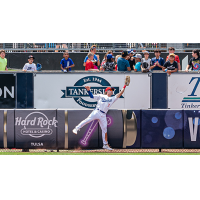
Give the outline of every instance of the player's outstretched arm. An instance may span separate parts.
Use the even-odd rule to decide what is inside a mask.
[[[117,98],[120,98],[123,93],[124,93],[126,86],[125,84],[121,91],[117,94],[116,95]]]
[[[90,90],[90,86],[85,86],[85,87],[87,90],[90,97],[90,98],[94,98],[94,97]]]

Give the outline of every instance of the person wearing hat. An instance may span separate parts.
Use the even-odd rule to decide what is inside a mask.
[[[123,51],[122,53],[122,57],[119,57],[117,61],[118,72],[119,71],[131,71],[130,65],[127,59],[128,55],[128,52],[127,51]]]
[[[114,56],[112,54],[108,54],[106,58],[107,58],[106,61],[100,68],[101,71],[115,71],[115,66],[113,58],[114,60]]]
[[[107,121],[106,114],[113,103],[115,103],[121,96],[124,92],[127,85],[124,85],[124,86],[120,92],[114,96],[113,96],[115,88],[111,87],[107,87],[104,94],[97,94],[93,95],[90,90],[91,87],[89,86],[85,86],[86,89],[90,97],[91,98],[97,101],[98,101],[96,108],[89,116],[75,127],[72,131],[75,134],[84,126],[92,121],[97,120],[99,121],[99,124],[102,130],[103,149],[112,150],[114,150],[108,145],[107,126]]]
[[[180,60],[178,55],[176,55],[175,52],[175,48],[173,47],[169,47],[168,50],[169,54],[166,58],[166,62],[169,58],[169,55],[172,53],[174,53],[175,55],[175,61],[177,62],[178,66],[178,70],[181,70]]]
[[[35,58],[31,55],[29,56],[28,57],[28,63],[25,64],[22,70],[22,71],[26,72],[27,71],[37,71],[37,68],[35,63],[33,63],[33,62]]]
[[[135,62],[135,57],[134,59],[135,52],[134,54],[133,50],[127,52],[130,54],[128,54],[129,58],[128,60],[130,65],[131,70],[134,70]]]
[[[164,66],[162,70],[166,72],[170,75],[172,75],[170,74],[178,71],[178,65],[176,61],[175,60],[175,54],[173,53],[172,52],[169,56],[169,57],[168,61],[164,63]]]
[[[134,69],[135,72],[137,72],[141,71],[141,61],[142,57],[141,54],[137,54],[133,57],[135,57],[135,61],[136,63]]]
[[[148,72],[150,68],[151,64],[151,59],[149,57],[149,53],[150,52],[146,51],[142,53],[144,54],[144,58],[141,59],[142,67],[141,65],[142,72]]]

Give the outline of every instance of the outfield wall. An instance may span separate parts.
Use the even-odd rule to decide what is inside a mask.
[[[61,109],[55,110],[21,109],[11,110],[0,110],[0,148],[36,149],[70,149],[79,148],[84,149],[103,148],[101,129],[97,121],[93,121],[82,128],[77,135],[72,133],[73,128],[90,114],[91,110],[63,110]],[[200,141],[199,128],[200,122],[199,118],[200,112],[199,110],[169,110],[165,109],[161,110],[153,110],[109,110],[107,115],[108,127],[108,143],[114,148],[196,148],[200,148]]]

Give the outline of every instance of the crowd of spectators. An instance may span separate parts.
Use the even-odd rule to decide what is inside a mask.
[[[150,71],[157,70],[163,71],[169,74],[176,72],[181,69],[180,60],[178,55],[175,55],[175,47],[169,47],[168,52],[169,50],[169,54],[165,59],[161,57],[161,49],[155,49],[154,51],[155,57],[149,59],[149,52],[145,51],[141,54],[133,52],[132,50],[128,51],[124,51],[119,55],[114,56],[112,51],[108,51],[104,56],[104,57],[101,63],[99,55],[96,55],[96,46],[92,45],[88,54],[85,58],[83,64],[85,71],[97,71],[95,72],[104,71],[128,71],[141,72],[145,73]],[[190,68],[195,71],[200,70],[200,59],[199,50],[195,49],[192,52],[192,58],[190,59],[185,71],[188,72]],[[61,59],[60,65],[61,71],[66,72],[71,71],[71,68],[75,67],[75,65],[70,57],[69,53],[67,51],[63,53],[63,59]],[[35,58],[31,54],[28,58],[28,63],[25,64],[22,70],[23,72],[30,71],[38,71],[37,65],[33,63]],[[0,50],[0,71],[8,71],[7,64],[7,60],[4,55],[6,55],[4,50]]]

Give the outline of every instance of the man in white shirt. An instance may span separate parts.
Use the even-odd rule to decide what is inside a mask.
[[[35,58],[31,55],[28,57],[28,63],[25,64],[22,70],[22,71],[26,72],[27,71],[37,71],[36,64],[33,63],[33,62]]]
[[[126,86],[125,84],[123,88],[118,94],[112,97],[114,89],[115,88],[109,87],[108,86],[105,90],[105,94],[103,94],[93,95],[90,90],[90,86],[85,86],[85,87],[87,90],[90,97],[98,101],[96,108],[89,116],[73,129],[73,133],[76,134],[77,134],[78,130],[79,130],[85,125],[89,123],[94,120],[98,120],[101,128],[102,130],[103,148],[109,150],[113,150],[113,149],[109,147],[107,137],[107,123],[106,114],[114,102],[124,93]]]

